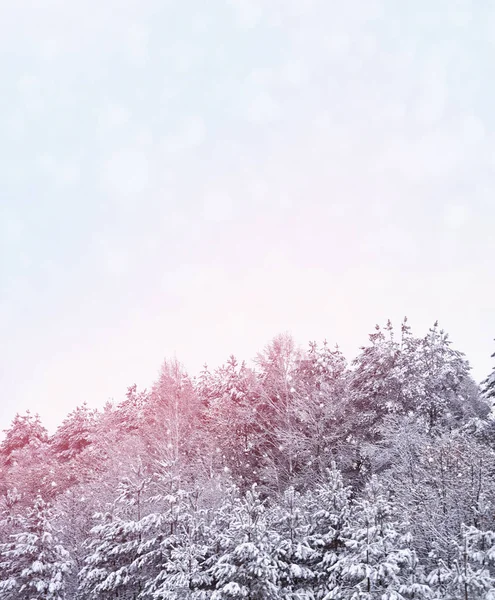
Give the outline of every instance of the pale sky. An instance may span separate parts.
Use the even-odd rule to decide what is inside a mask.
[[[80,402],[100,408],[108,399],[123,399],[127,386],[149,387],[164,358],[177,356],[194,375],[206,361],[213,369],[233,354],[250,360],[276,333],[288,331],[304,346],[310,340],[337,342],[351,359],[376,324],[408,316],[414,332],[422,336],[437,318],[470,361],[477,381],[490,373],[495,345],[495,89],[492,76],[495,51],[495,5],[487,0],[376,0],[184,0],[180,2],[144,0],[18,0],[0,3],[0,62],[2,77],[0,100],[0,428],[6,428],[16,412],[37,411],[51,430]]]

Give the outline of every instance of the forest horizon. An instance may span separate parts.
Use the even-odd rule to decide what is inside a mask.
[[[279,334],[260,351],[251,368],[233,356],[213,372],[206,368],[192,379],[176,359],[166,360],[150,391],[130,384],[125,398],[98,411],[83,404],[66,416],[50,436],[37,415],[17,414],[0,445],[0,597],[10,600],[40,598],[80,600],[121,598],[130,600],[193,599],[355,599],[359,598],[485,600],[495,594],[495,418],[495,367],[479,386],[471,377],[469,363],[436,322],[424,336],[415,337],[405,318],[397,331],[389,321],[382,327],[378,325],[350,364],[337,347],[312,342],[303,350],[288,334]]]

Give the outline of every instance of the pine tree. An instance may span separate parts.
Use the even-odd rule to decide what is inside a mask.
[[[450,585],[452,581],[452,571],[443,559],[435,557],[433,552],[432,554],[432,558],[436,558],[436,563],[433,569],[429,573],[426,580],[429,587],[430,587],[432,594],[432,598],[435,600],[456,600],[449,592]]]
[[[350,501],[351,493],[350,488],[345,486],[340,472],[334,462],[331,468],[327,471],[325,479],[310,495],[309,509],[312,526],[309,543],[315,552],[313,559],[313,567],[316,583],[316,598],[324,598],[330,593],[335,593],[341,585],[341,576],[338,565],[346,552],[346,534],[350,525],[351,509]]]
[[[300,358],[297,368],[299,374],[298,378],[306,388],[313,388],[318,391],[328,386],[335,387],[336,383],[341,381],[343,375],[346,371],[347,367],[347,362],[337,345],[334,350],[331,349],[326,340],[325,340],[320,348],[316,342],[310,342],[309,349],[304,356]]]
[[[208,408],[212,399],[217,395],[215,387],[215,379],[209,369],[207,364],[205,363],[198,377],[194,381],[196,391],[201,400],[201,403],[204,409]]]
[[[20,521],[21,531],[11,535],[11,541],[0,546],[1,561],[0,566],[0,598],[7,600],[65,600],[65,580],[71,568],[71,562],[65,549],[60,545],[51,525],[52,513],[41,497],[37,497],[33,507],[28,510],[26,517]]]
[[[21,496],[15,488],[11,490],[9,490],[2,496],[0,496],[0,545],[5,544],[11,539],[11,535],[17,532],[22,518],[22,511]]]
[[[0,446],[0,451],[6,463],[11,465],[12,459],[12,455],[14,452],[22,449],[31,443],[37,440],[38,442],[45,443],[48,441],[48,433],[46,429],[42,424],[39,415],[32,415],[28,410],[25,415],[16,414],[10,428],[4,431],[5,436]]]
[[[51,454],[48,434],[38,415],[32,415],[28,410],[25,415],[16,415],[10,427],[5,432],[5,436],[0,446],[0,485],[4,493],[8,490],[16,488],[21,496],[21,502],[26,508],[34,503],[36,497],[40,495],[46,500],[50,500],[56,492],[56,483],[54,458]]]
[[[120,595],[124,597],[137,598],[144,586],[144,577],[140,570],[133,568],[134,561],[139,557],[143,536],[153,524],[148,516],[143,516],[145,500],[145,492],[150,480],[145,476],[140,465],[135,470],[133,479],[126,478],[120,484],[113,512],[99,513],[95,517],[100,523],[91,529],[91,536],[87,543],[88,553],[84,565],[79,575],[80,581],[79,590],[82,595],[86,594],[93,598],[105,599]]]
[[[35,435],[27,444],[15,449],[10,453],[8,463],[4,471],[5,477],[4,481],[6,489],[16,489],[21,496],[21,502],[25,508],[32,506],[37,496],[41,496],[45,501],[52,501],[58,492],[59,484],[59,465],[52,453],[47,439],[41,439]]]
[[[67,578],[66,585],[67,598],[71,600],[77,598],[78,580],[78,574],[84,566],[86,555],[85,541],[90,537],[90,531],[94,524],[93,516],[97,510],[95,504],[98,504],[98,500],[94,495],[93,491],[88,483],[72,486],[63,493],[58,495],[54,503],[54,526],[59,532],[59,537],[62,545],[69,552],[73,567]]]
[[[210,571],[215,587],[211,596],[211,600],[234,600],[245,598],[252,600],[275,600],[279,594],[279,588],[277,584],[277,574],[278,566],[274,557],[274,532],[270,530],[266,517],[265,506],[254,486],[245,496],[232,502],[228,499],[228,507],[224,507],[223,515],[228,511],[231,515],[227,527],[219,531],[217,554],[212,558]]]
[[[438,328],[438,321],[434,325],[422,341],[418,367],[422,374],[421,385],[416,387],[417,409],[425,418],[430,429],[435,428],[444,419],[454,418],[457,416],[452,413],[456,404],[454,399],[461,388],[461,384],[469,378],[470,367],[462,352],[453,349],[447,333],[443,330]],[[462,418],[462,413],[456,417]]]
[[[400,600],[401,576],[405,566],[411,563],[410,551],[403,544],[403,539],[394,515],[394,508],[387,496],[386,492],[374,475],[366,487],[364,496],[355,502],[351,521],[345,532],[347,552],[339,559],[334,568],[342,582],[340,588],[336,588],[327,595],[327,599],[370,600]]]
[[[237,479],[241,488],[246,490],[260,477],[259,468],[262,456],[263,433],[259,412],[260,405],[259,398],[259,386],[254,372],[246,367],[245,363],[239,365],[235,357],[231,356],[226,364],[215,373],[215,395],[211,397],[207,414],[206,429],[205,434],[211,436],[215,453],[218,459],[217,468],[227,468]]]
[[[399,591],[400,597],[409,600],[430,600],[433,594],[431,587],[428,584],[423,566],[420,562],[413,543],[413,538],[410,532],[407,533],[399,538],[399,546],[402,550],[399,551],[397,558],[401,567]]]
[[[385,415],[401,412],[400,397],[400,382],[397,375],[396,367],[400,351],[399,344],[395,339],[392,325],[389,320],[384,330],[377,324],[374,333],[369,335],[371,346],[361,348],[362,352],[353,362],[354,369],[351,379],[351,409],[358,420],[354,426],[358,435],[367,437],[372,440],[377,439],[377,426],[382,420]]]
[[[99,463],[99,459],[96,441],[96,426],[98,415],[97,411],[89,409],[84,403],[82,407],[78,407],[65,418],[50,440],[50,453],[55,463],[55,473],[56,493],[59,494],[73,486],[88,481],[93,478],[96,470],[95,464]]]
[[[138,385],[134,384],[127,389],[126,397],[117,407],[116,411],[120,430],[127,433],[138,434],[143,434],[146,407],[149,400],[149,394],[146,389],[140,391],[136,390]]]
[[[311,529],[311,515],[308,509],[308,499],[291,487],[285,491],[279,502],[272,508],[272,517],[273,527],[278,535],[278,542],[274,553],[278,563],[278,580],[280,588],[280,597],[290,599],[303,597],[308,598],[313,597],[313,589],[315,577],[312,567],[317,552],[310,546],[309,536]]]
[[[95,415],[95,411],[90,410],[85,403],[82,407],[78,407],[67,416],[59,427],[51,440],[51,446],[58,458],[62,461],[69,461],[73,459],[92,443],[92,432]]]
[[[382,424],[388,416],[403,413],[401,369],[401,345],[395,338],[392,324],[389,320],[385,328],[376,325],[375,332],[369,335],[370,345],[361,348],[361,352],[352,363],[353,368],[349,377],[349,392],[345,402],[345,413],[342,427],[345,432],[344,457],[342,468],[353,477],[356,486],[361,486],[370,474],[370,464],[369,449],[380,441]]]
[[[200,493],[181,491],[176,495],[176,502],[173,510],[174,520],[173,527],[168,535],[164,535],[158,544],[154,562],[160,564],[161,568],[154,578],[150,578],[145,587],[143,595],[164,600],[176,600],[180,599],[189,600],[200,600],[208,597],[211,584],[211,576],[208,572],[207,563],[209,556],[209,542],[210,532],[208,511],[200,507]]]
[[[149,505],[155,510],[142,518],[135,526],[135,531],[139,531],[139,545],[133,549],[134,558],[128,567],[128,572],[141,581],[140,598],[205,598],[211,579],[207,571],[206,562],[210,552],[210,547],[207,541],[209,537],[209,519],[206,511],[201,507],[200,498],[201,494],[197,491],[187,491],[179,487],[179,479],[174,468],[170,469],[165,465],[156,473],[152,484],[154,493],[149,499]],[[207,485],[203,491],[208,495]]]

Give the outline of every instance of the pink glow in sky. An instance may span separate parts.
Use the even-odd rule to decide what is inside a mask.
[[[437,319],[468,358],[478,381],[490,372],[495,328],[493,259],[495,243],[493,84],[486,77],[493,53],[494,10],[486,3],[415,2],[414,8],[387,1],[227,1],[166,3],[149,0],[99,3],[50,1],[42,6],[21,0],[0,7],[0,52],[5,93],[1,94],[0,297],[0,376],[3,398],[0,408],[0,427],[6,427],[17,411],[32,410],[52,429],[76,405],[102,406],[108,398],[122,399],[128,385],[150,386],[164,358],[177,356],[194,375],[205,361],[214,368],[232,353],[249,360],[276,334],[289,330],[301,345],[313,339],[337,342],[351,359],[376,323],[407,317],[419,336]]]

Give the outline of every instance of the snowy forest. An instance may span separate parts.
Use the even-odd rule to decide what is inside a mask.
[[[177,360],[167,360],[149,390],[130,386],[125,397],[96,411],[83,404],[65,417],[51,436],[35,413],[18,414],[4,434],[0,447],[0,599],[5,600],[175,599],[250,600],[303,599],[327,600],[388,599],[495,599],[495,420],[491,415],[495,391],[495,368],[480,385],[471,378],[469,363],[436,322],[424,335],[416,337],[405,318],[400,327],[377,326],[357,356],[349,364],[339,349],[323,342],[300,348],[288,334],[278,335],[248,364],[231,356],[223,366],[191,377]]]

